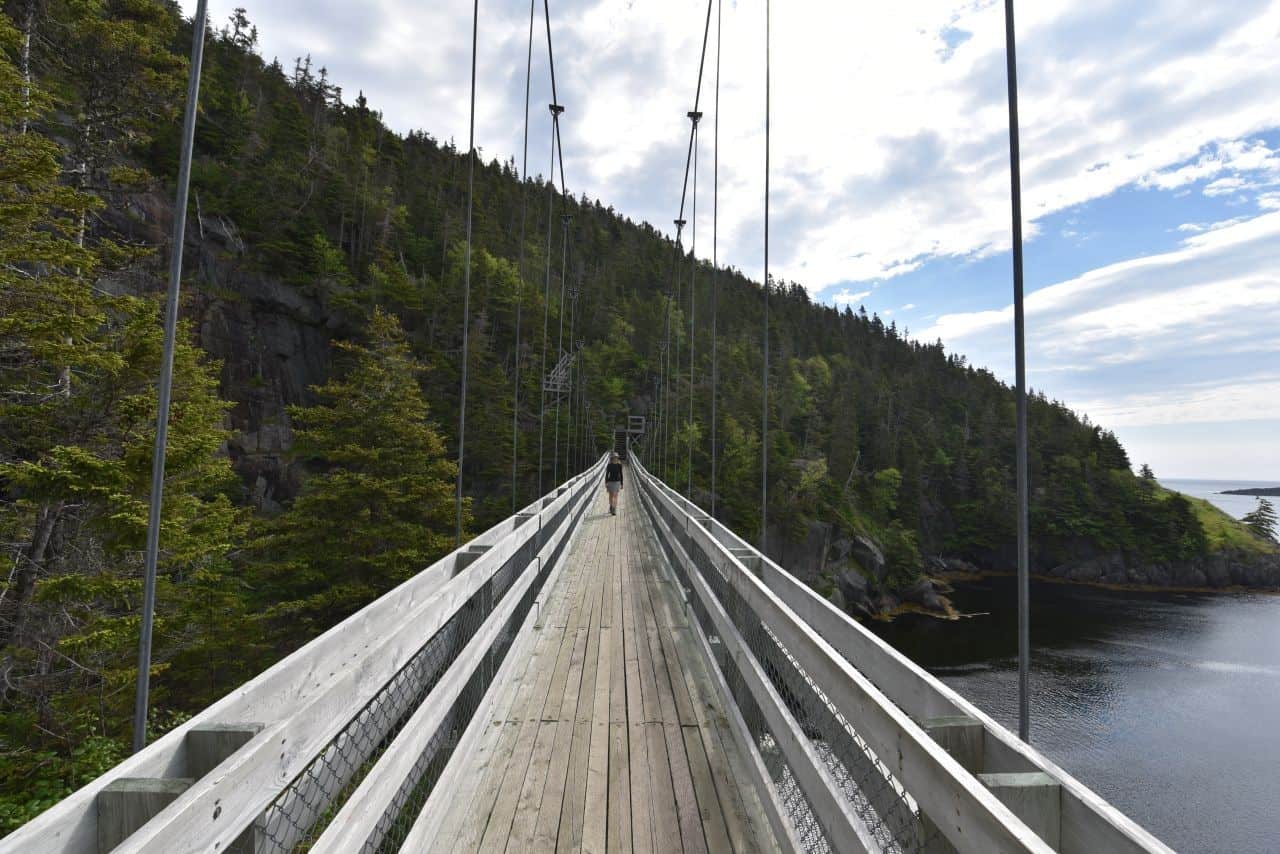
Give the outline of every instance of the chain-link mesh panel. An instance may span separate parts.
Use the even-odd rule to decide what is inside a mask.
[[[561,508],[484,583],[343,728],[270,804],[254,825],[255,853],[300,852],[308,850],[428,695],[502,599],[570,509],[568,504]],[[512,616],[462,691],[440,729],[431,740],[387,815],[380,821],[373,845],[366,845],[364,850],[397,850],[471,718],[555,560],[562,554],[567,535],[547,562],[536,570],[537,574]]]
[[[888,852],[940,852],[950,848],[930,822],[923,821],[913,800],[858,734],[741,595],[724,577],[685,529],[686,517],[654,499],[649,504],[662,518],[732,622],[745,643],[839,787],[840,793],[868,830],[878,849]],[[800,788],[763,715],[732,658],[722,655],[717,663],[778,792],[800,842],[805,851],[824,852],[832,850],[812,806]],[[682,585],[691,589],[687,568],[669,543],[657,537]],[[717,631],[698,596],[689,597],[702,629],[710,637]]]

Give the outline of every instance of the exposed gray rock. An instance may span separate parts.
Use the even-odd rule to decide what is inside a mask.
[[[871,617],[874,612],[874,606],[870,594],[867,580],[857,569],[848,567],[846,563],[846,568],[835,573],[836,591],[839,598],[837,604],[848,613],[861,617]]]
[[[882,551],[874,541],[862,535],[855,535],[850,541],[850,547],[849,556],[862,568],[864,575],[874,580],[878,586],[884,581],[887,573],[886,561]]]
[[[1280,555],[1262,555],[1231,550],[1225,550],[1186,560],[1172,563],[1156,562],[1147,563],[1116,552],[1054,566],[1044,573],[1049,576],[1079,582],[1188,588],[1222,588],[1236,586],[1267,589],[1280,587]]]
[[[902,593],[903,600],[937,612],[946,612],[946,607],[935,589],[932,581],[922,577],[911,587]]]

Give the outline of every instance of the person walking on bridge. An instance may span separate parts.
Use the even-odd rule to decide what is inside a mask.
[[[608,494],[610,514],[616,516],[618,496],[623,487],[623,468],[618,452],[612,452],[606,469],[605,486]]]

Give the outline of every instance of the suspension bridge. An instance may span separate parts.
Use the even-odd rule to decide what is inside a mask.
[[[609,516],[602,487],[605,457],[314,640],[0,842],[0,851],[30,854],[117,852],[740,852],[1168,852],[1165,846],[1055,764],[897,652],[655,476],[632,453],[620,515]]]
[[[710,509],[694,504],[692,443],[679,444],[675,433],[697,421],[694,391],[700,102],[713,16],[716,8],[714,186],[718,184],[720,1],[708,1],[675,238],[651,409],[613,430],[613,449],[628,461],[628,488],[620,516],[609,515],[602,487],[608,454],[590,462],[597,436],[575,335],[580,284],[567,281],[570,217],[562,212],[557,330],[551,330],[554,201],[567,198],[549,4],[543,0],[551,90],[551,152],[539,375],[538,492],[549,469],[553,489],[518,509],[520,362],[515,363],[511,517],[463,543],[464,482],[479,2],[474,2],[458,459],[456,550],[147,746],[148,681],[169,394],[206,8],[197,6],[178,184],[148,539],[133,755],[1,841],[0,852],[83,854],[94,852],[692,852],[1168,852],[1167,847],[1028,744],[1027,661],[1026,403],[1022,324],[1021,214],[1012,0],[1006,0],[1018,415],[1020,718],[1016,736],[879,639],[767,556],[767,543],[748,544],[717,519],[716,207],[713,195],[711,273]],[[764,289],[761,531],[768,533],[769,325],[769,56],[766,0]],[[530,91],[536,0],[530,2],[522,175],[527,175]],[[688,449],[684,495],[655,474],[681,471],[672,454]],[[687,294],[688,353],[674,324]],[[519,271],[528,279],[524,254],[529,184],[526,180]],[[517,351],[523,316],[516,302]]]

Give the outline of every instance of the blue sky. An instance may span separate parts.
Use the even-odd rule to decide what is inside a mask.
[[[1165,476],[1280,479],[1280,65],[1280,0],[1146,0],[1022,0],[1018,12],[1030,376],[1032,384],[1118,432],[1133,457]],[[1011,374],[1008,172],[1001,0],[924,0],[871,7],[830,0],[801,4],[774,4],[771,256],[773,274],[804,284],[818,300],[860,304],[1009,378]],[[685,147],[706,6],[689,0],[563,0],[551,3],[568,186],[669,231],[681,196]],[[465,145],[470,61],[470,4],[377,0],[362,5],[326,0],[210,0],[215,23],[243,4],[260,29],[262,53],[285,62],[308,52],[352,98],[361,89],[395,129],[421,128]],[[763,0],[724,0],[720,120],[720,260],[756,277],[762,272],[763,180]],[[484,156],[520,159],[529,4],[521,0],[482,2],[477,133]],[[549,88],[541,14],[535,26],[530,172],[546,173]],[[711,56],[704,91],[698,253],[710,257],[710,153],[715,116]]]

